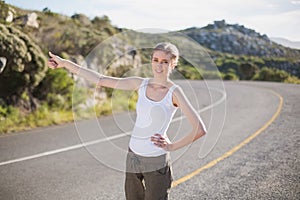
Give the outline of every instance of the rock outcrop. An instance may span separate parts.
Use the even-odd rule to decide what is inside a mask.
[[[5,20],[7,23],[11,23],[13,21],[15,12],[14,9],[10,8],[9,9],[7,15],[5,19]]]
[[[37,28],[39,28],[39,24],[37,20],[38,15],[34,12],[32,13],[30,13],[22,17],[23,21],[23,25],[26,26]]]
[[[0,57],[0,74],[3,72],[7,62],[7,59],[4,57]]]
[[[224,19],[220,21],[217,21],[202,28],[197,28],[193,27],[182,31],[184,33],[195,40],[202,45],[212,50],[227,53],[239,55],[257,56],[264,57],[294,57],[300,55],[300,51],[290,51],[290,49],[284,47],[270,40],[267,35],[264,34],[262,35],[253,30],[237,24],[231,25],[226,23]]]

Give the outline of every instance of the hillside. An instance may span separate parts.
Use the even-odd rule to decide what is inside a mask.
[[[254,30],[247,28],[242,25],[234,24],[228,24],[223,20],[221,21],[216,21],[213,23],[201,28],[197,28],[193,27],[180,31],[192,38],[207,49],[221,72],[228,73],[228,70],[235,73],[241,78],[242,74],[238,72],[239,68],[242,64],[249,64],[257,70],[261,69],[265,67],[284,71],[299,78],[300,76],[300,50],[285,47],[272,41],[267,35],[262,35]]]
[[[39,101],[43,101],[47,100],[47,92],[51,92],[60,94],[61,91],[50,91],[45,87],[50,84],[46,74],[47,67],[46,62],[49,50],[61,56],[72,60],[80,64],[84,64],[84,58],[93,48],[106,39],[120,32],[121,30],[111,25],[110,19],[106,16],[102,16],[91,19],[82,14],[75,14],[70,17],[51,12],[47,7],[42,11],[37,11],[23,10],[13,6],[8,5],[1,1],[0,24],[0,43],[2,47],[0,50],[0,56],[7,60],[5,68],[1,66],[0,83],[0,104],[13,105],[29,110],[35,109]],[[105,52],[104,55],[107,59],[114,57],[118,57],[130,47],[121,44],[110,47],[110,52]],[[126,55],[110,65],[124,65],[131,62],[132,55]],[[72,78],[65,73],[64,78],[67,82]],[[42,56],[38,58],[36,63],[32,58]],[[32,51],[33,47],[37,50]]]
[[[277,37],[271,37],[273,38],[269,38],[273,41],[284,46],[289,47],[291,48],[300,50],[300,42],[298,41],[291,41],[283,38]]]
[[[110,97],[111,91],[109,90],[99,91],[99,101],[96,108],[90,109],[90,102],[94,101],[95,96],[89,94],[93,92],[84,87],[80,88],[74,87],[74,84],[81,81],[64,70],[49,70],[47,66],[48,51],[51,51],[63,57],[74,61],[87,67],[91,67],[91,63],[87,64],[85,59],[89,52],[106,39],[123,30],[111,25],[110,19],[106,16],[98,16],[91,20],[83,14],[75,14],[72,16],[66,16],[55,13],[46,8],[42,11],[24,10],[0,1],[0,112],[0,133],[10,132],[20,130],[36,127],[61,123],[73,120],[74,113],[73,106],[78,106],[78,112],[83,115],[79,118],[87,118],[94,114],[95,109],[99,115],[111,113],[112,108],[106,99]],[[140,61],[139,55],[131,53],[132,47],[117,39],[114,44],[107,47],[106,51],[102,51],[100,60],[110,64],[108,67],[113,68],[105,71],[110,74],[120,77],[128,65],[133,66],[139,65]],[[93,69],[101,71],[101,65],[96,64]]]
[[[214,51],[233,54],[238,55],[243,55],[265,57],[278,57],[295,58],[300,56],[300,50],[293,49],[285,47],[274,42],[266,35],[262,35],[254,30],[247,28],[242,25],[234,24],[227,24],[224,19],[221,21],[216,21],[213,23],[201,28],[189,28],[181,31],[189,36],[195,40],[200,44]]]

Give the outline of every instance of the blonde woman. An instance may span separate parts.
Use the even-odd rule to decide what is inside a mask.
[[[71,72],[84,78],[100,86],[124,90],[138,90],[138,99],[136,107],[137,118],[130,139],[126,163],[125,195],[127,200],[149,200],[168,199],[172,181],[172,177],[169,154],[170,151],[174,151],[192,143],[194,141],[206,134],[206,128],[200,117],[190,103],[184,94],[183,90],[169,79],[169,75],[177,64],[179,57],[179,53],[177,47],[170,43],[163,42],[156,45],[153,50],[151,58],[151,62],[153,77],[149,78],[135,77],[119,78],[103,75],[91,70],[82,67],[68,60],[63,59],[49,52],[50,57],[48,64],[50,68],[64,68]],[[166,134],[168,128],[175,112],[179,108],[186,117],[192,126],[192,131],[177,141],[170,142]]]

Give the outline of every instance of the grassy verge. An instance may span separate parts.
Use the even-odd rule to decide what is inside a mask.
[[[92,107],[86,108],[79,108],[68,110],[61,110],[53,108],[49,108],[49,106],[45,104],[40,106],[37,110],[31,113],[26,114],[21,112],[18,108],[10,106],[8,107],[0,107],[0,135],[26,130],[29,130],[34,128],[62,124],[68,122],[72,122],[74,119],[74,113],[76,116],[76,120],[84,119],[88,119],[92,117],[96,114],[98,117],[111,114],[113,109],[117,112],[121,112],[125,110],[135,110],[135,103],[137,99],[137,93],[130,94],[130,96],[122,94],[121,92],[116,92],[115,96],[107,99],[97,104]]]
[[[22,113],[18,108],[10,106],[7,108],[2,108],[2,112],[4,110],[6,111],[4,116],[2,115],[0,119],[0,134],[4,134],[14,132],[25,130],[27,130],[38,127],[59,124],[66,122],[72,121],[73,119],[73,115],[71,111],[67,111],[51,110],[45,105],[44,105],[40,107],[40,108],[33,112],[28,114]]]

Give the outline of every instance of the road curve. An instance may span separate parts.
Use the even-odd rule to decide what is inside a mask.
[[[171,189],[170,199],[300,199],[299,164],[299,135],[300,125],[298,121],[300,110],[297,105],[300,94],[300,86],[296,85],[276,83],[244,82],[224,82],[226,94],[226,101],[219,101],[225,96],[220,87],[216,90],[207,90],[205,82],[194,81],[188,84],[179,82],[186,91],[188,97],[200,113],[209,129],[208,135],[190,146],[179,151],[172,153],[174,179],[179,180],[194,171],[223,156],[233,148],[242,143],[249,137],[265,126],[263,131],[242,147],[214,165],[210,165],[204,170],[185,179]],[[124,199],[124,179],[122,155],[116,153],[119,149],[122,153],[127,147],[129,137],[125,136],[108,141],[104,141],[90,146],[76,148],[47,155],[42,153],[56,151],[99,139],[130,131],[134,120],[134,113],[127,113],[108,117],[104,117],[99,120],[92,120],[33,130],[0,137],[0,163],[4,163],[0,168],[0,199]],[[178,120],[171,125],[169,132],[170,138],[175,139],[190,129],[186,120],[180,118],[181,112],[175,116]],[[5,162],[40,154],[42,156],[17,162],[5,163]],[[273,119],[271,124],[267,124],[278,110],[280,114]],[[281,96],[284,104],[279,110],[280,102]],[[196,93],[189,93],[191,86]]]

